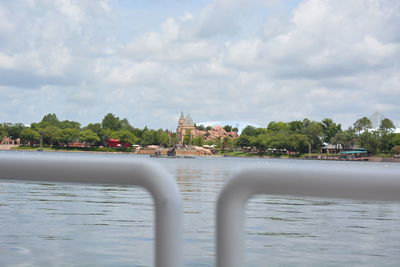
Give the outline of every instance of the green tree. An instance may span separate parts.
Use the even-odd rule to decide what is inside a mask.
[[[393,134],[391,137],[390,142],[391,146],[400,146],[400,133],[395,133],[397,134]]]
[[[337,145],[342,145],[343,149],[348,150],[349,150],[355,145],[356,141],[356,138],[355,131],[356,130],[350,129],[347,130],[342,132],[338,132],[335,136],[331,138],[330,143]]]
[[[363,131],[367,131],[372,128],[372,124],[370,120],[366,117],[364,117],[359,119],[353,124],[354,128],[358,133],[359,134]]]
[[[119,139],[121,143],[127,143],[132,145],[133,144],[137,144],[139,140],[140,139],[131,132],[127,130],[119,130],[121,131],[116,131],[112,132],[111,137],[112,138]]]
[[[242,134],[237,140],[236,143],[236,145],[243,148],[246,147],[251,147],[252,145],[251,140],[251,136],[245,135]]]
[[[246,126],[243,130],[241,134],[241,135],[250,136],[256,136],[257,134],[257,128],[256,128],[252,126]]]
[[[60,130],[61,131],[58,127],[54,126],[48,126],[44,128],[39,128],[38,131],[41,137],[41,145],[43,144],[52,146],[53,145],[57,143],[57,138],[60,134]]]
[[[396,154],[400,155],[400,145],[397,145],[392,148],[392,153],[394,154]]]
[[[288,124],[284,122],[278,121],[279,122],[272,121],[268,124],[267,129],[268,130],[272,132],[276,132],[285,131],[289,129]]]
[[[95,142],[96,145],[104,145],[105,134],[105,130],[103,129],[101,124],[99,123],[89,123],[85,128],[84,126],[84,130],[89,130],[93,132],[98,136],[99,139],[100,140]]]
[[[210,146],[215,145],[215,140],[209,140],[205,141],[205,144]]]
[[[301,121],[292,121],[288,123],[288,127],[290,131],[296,133],[300,133],[302,131],[303,127],[303,122]]]
[[[271,138],[272,137],[268,134],[261,134],[252,138],[250,136],[251,147],[255,147],[259,152],[263,152],[270,148]]]
[[[19,123],[14,124],[10,123],[4,123],[3,126],[7,135],[8,136],[13,139],[21,138],[21,131],[25,129],[26,128],[23,124]]]
[[[380,130],[384,131],[382,132],[386,132],[393,131],[395,129],[395,125],[394,125],[393,121],[387,118],[386,118],[381,121]]]
[[[123,118],[125,119],[120,120],[121,128],[121,130],[126,130],[132,132],[133,132],[134,128],[130,123],[128,120],[129,119]]]
[[[290,145],[287,134],[281,133],[276,133],[278,134],[273,134],[270,136],[269,147],[269,148],[276,149],[287,149],[289,150],[291,146]]]
[[[79,134],[79,140],[86,143],[93,144],[98,144],[100,141],[100,137],[96,133],[89,129],[84,129],[86,130],[82,130]]]
[[[222,148],[222,142],[221,137],[219,137],[215,139],[213,143],[215,146],[215,150],[218,154],[221,150]]]
[[[67,128],[73,129],[77,129],[79,130],[81,126],[82,125],[78,122],[66,120],[63,121],[59,123],[59,128],[62,129],[69,129]]]
[[[232,130],[232,126],[228,125],[226,125],[222,128],[227,132],[231,132]]]
[[[192,138],[190,130],[186,130],[185,133],[183,140],[183,144],[186,145],[191,145],[192,143]]]
[[[145,146],[150,145],[155,145],[168,146],[171,140],[169,134],[161,129],[157,130],[147,130],[143,132],[142,137],[141,144]]]
[[[164,146],[168,146],[169,141],[169,137],[168,133],[167,133],[161,129],[154,131],[154,132],[156,144]]]
[[[155,140],[154,135],[151,130],[147,130],[143,132],[142,135],[141,145],[143,146],[152,145],[156,144]]]
[[[114,115],[115,114],[109,113],[103,118],[101,125],[102,124],[103,129],[109,129],[115,131],[117,131],[121,129],[122,128],[122,124],[119,118]]]
[[[358,135],[357,142],[360,147],[367,149],[368,152],[372,154],[376,154],[378,151],[378,150],[380,143],[380,137],[378,132],[376,131],[372,132],[366,131]]]
[[[206,129],[204,125],[199,125],[197,126],[196,124],[196,129],[202,131],[206,131]]]
[[[132,131],[131,132],[140,139],[142,138],[142,136],[143,130],[138,128],[133,127]]]
[[[194,137],[193,137],[192,141],[193,145],[198,146],[203,146],[205,143],[204,138],[201,136],[196,136]]]
[[[168,143],[170,147],[172,147],[178,144],[179,142],[178,137],[177,139],[177,134],[175,133],[171,133],[169,136],[169,143]]]
[[[116,135],[115,134],[116,131],[109,129],[104,129],[104,137],[103,135],[104,139],[110,138],[114,138],[112,137]]]
[[[333,120],[329,118],[326,118],[322,120],[320,125],[321,125],[323,132],[322,140],[327,143],[329,143],[331,139],[332,138],[338,133],[342,131],[341,126],[340,124],[336,124]]]
[[[36,131],[30,128],[25,128],[25,129],[21,131],[20,136],[21,134],[22,143],[29,143],[31,147],[34,143],[41,141],[40,140],[40,134]]]
[[[310,147],[309,148],[309,152],[310,154],[312,150],[316,151],[319,151],[322,144],[322,143],[321,139],[323,134],[323,130],[320,124],[314,121],[311,121],[307,119],[304,119],[303,122],[304,128],[303,126],[302,133],[306,136],[307,136]]]
[[[104,134],[104,131],[101,124],[99,123],[90,123],[85,127],[84,128],[84,129],[93,131],[95,133],[100,137],[101,136]]]
[[[389,153],[392,147],[393,147],[392,142],[392,141],[395,137],[395,134],[391,132],[386,132],[386,130],[381,129],[379,130],[380,134],[380,138],[379,151],[382,152]]]
[[[58,130],[53,138],[59,143],[61,143],[68,146],[71,143],[75,141],[79,138],[79,130],[75,128],[69,128],[65,129],[60,129]]]
[[[302,122],[302,129],[308,126],[313,122],[307,118],[304,118]]]
[[[6,136],[8,136],[8,133],[4,124],[0,124],[0,140],[1,140]]]
[[[231,150],[233,147],[234,143],[232,139],[233,138],[225,137],[224,137],[222,141],[222,150],[227,151],[227,150]]]
[[[41,123],[48,124],[50,126],[54,126],[58,127],[60,122],[59,121],[55,113],[50,113],[46,115],[42,118]]]
[[[394,124],[390,119],[386,118],[381,121],[380,127],[378,131],[380,136],[379,145],[379,151],[382,152],[386,153],[390,153],[392,146],[392,139],[396,136],[393,132],[394,128],[395,130],[395,126]]]
[[[288,150],[291,151],[293,151],[301,153],[306,153],[308,150],[309,146],[309,142],[308,137],[302,134],[291,134],[288,139],[290,146]]]

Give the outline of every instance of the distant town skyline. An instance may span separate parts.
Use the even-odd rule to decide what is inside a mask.
[[[362,117],[368,117],[377,110],[400,126],[400,2],[393,0],[362,0],[349,2],[340,0],[267,0],[109,1],[80,1],[70,0],[48,1],[18,0],[0,2],[0,122],[31,124],[49,113],[56,113],[60,120],[73,120],[81,123],[98,122],[109,112],[128,119],[135,127],[174,129],[181,110],[191,114],[194,122],[219,121],[244,121],[264,126],[271,121],[291,121],[306,118],[317,121],[330,117],[346,128]]]

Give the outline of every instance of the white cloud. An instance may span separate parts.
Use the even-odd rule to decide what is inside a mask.
[[[0,68],[11,69],[13,69],[15,66],[16,65],[14,57],[3,53],[0,53]]]
[[[188,12],[183,15],[179,17],[179,20],[183,22],[186,22],[191,21],[195,18],[194,14]]]
[[[172,41],[177,39],[179,35],[180,29],[180,27],[178,23],[173,18],[169,18],[161,24],[162,31],[165,39],[168,40]]]
[[[170,18],[161,23],[161,32],[151,32],[140,35],[131,41],[126,47],[123,53],[130,59],[135,60],[145,60],[170,61],[181,62],[203,60],[207,60],[217,55],[218,55],[217,45],[209,41],[199,39],[197,40],[186,40],[180,36],[180,30],[181,26],[177,20]]]
[[[363,57],[366,63],[370,65],[374,65],[383,62],[388,62],[392,61],[392,57],[400,54],[400,44],[390,43],[383,43],[371,36],[365,35],[361,43],[355,44],[354,48],[354,52],[358,53],[360,57]]]
[[[5,8],[0,7],[0,33],[5,34],[10,34],[14,30],[14,26],[11,22],[10,15]]]
[[[253,39],[249,40],[241,40],[237,42],[233,43],[226,43],[226,59],[227,63],[232,63],[236,68],[248,67],[252,68],[252,67],[256,68],[260,67],[266,63],[260,58],[261,54],[261,50],[262,50],[265,44],[259,39]]]
[[[165,14],[165,19],[156,27],[152,26],[151,10],[142,5],[141,12],[149,12],[147,21],[142,18],[138,22],[133,14],[130,23],[144,28],[138,33],[131,30],[131,24],[118,29],[122,13],[117,5],[112,5],[106,1],[96,2],[58,0],[58,1],[4,2],[0,4],[0,87],[8,97],[0,101],[0,114],[14,114],[15,122],[24,117],[20,106],[32,120],[37,120],[37,114],[53,112],[84,122],[94,121],[105,112],[113,112],[139,126],[175,128],[175,121],[169,121],[183,109],[200,121],[238,119],[266,125],[269,120],[292,120],[307,117],[318,120],[329,116],[348,126],[359,116],[365,116],[377,109],[398,121],[400,89],[400,2],[387,0],[355,0],[350,4],[343,0],[305,0],[295,7],[291,1],[217,0],[199,9],[186,10],[179,14]],[[125,7],[136,11],[134,2]]]
[[[76,31],[80,31],[80,26],[85,20],[85,15],[83,11],[78,5],[74,3],[70,0],[57,0],[57,9],[68,18],[68,21],[70,26],[72,30]]]
[[[119,85],[128,85],[130,86],[152,84],[155,80],[154,77],[161,77],[163,72],[163,67],[160,63],[147,61],[143,62],[133,62],[126,60],[99,60],[97,68],[97,78],[102,79],[110,86]]]
[[[395,70],[394,73],[388,73],[388,75],[383,79],[379,81],[381,86],[377,87],[378,94],[386,96],[400,97],[400,77],[398,69],[397,72]]]

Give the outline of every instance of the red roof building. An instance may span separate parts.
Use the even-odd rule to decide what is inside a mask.
[[[130,147],[132,146],[128,143],[121,143],[119,139],[115,139],[110,138],[106,139],[107,145],[109,147],[115,148],[120,147]]]

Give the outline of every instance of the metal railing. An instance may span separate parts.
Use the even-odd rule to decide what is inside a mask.
[[[243,266],[244,247],[244,218],[243,214],[246,203],[252,196],[260,194],[302,196],[332,198],[341,198],[367,200],[390,201],[400,201],[400,173],[393,169],[376,169],[364,168],[360,165],[349,169],[334,169],[323,167],[290,168],[274,167],[248,170],[244,170],[227,183],[219,196],[217,207],[217,267],[238,267]]]
[[[38,181],[72,183],[125,185],[138,186],[142,187],[148,190],[154,199],[155,209],[155,266],[176,267],[182,266],[182,221],[181,198],[175,182],[172,178],[157,165],[141,161],[121,159],[115,160],[96,158],[97,159],[89,158],[51,157],[47,155],[43,155],[34,157],[28,153],[24,155],[0,155],[0,179],[5,180]]]

